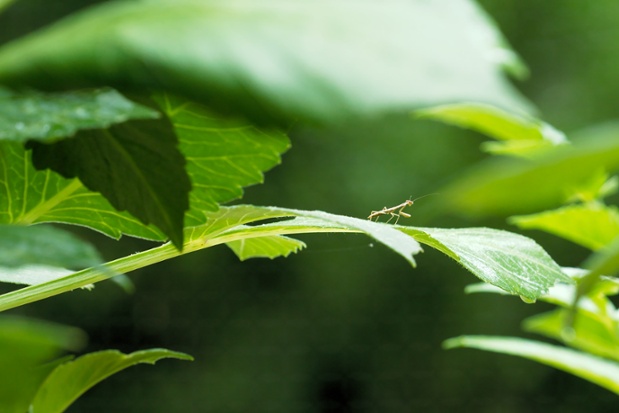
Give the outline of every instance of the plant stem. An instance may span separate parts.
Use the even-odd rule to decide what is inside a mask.
[[[237,231],[231,231],[209,239],[202,237],[185,242],[182,252],[175,248],[170,242],[157,247],[111,261],[106,264],[76,272],[64,277],[43,283],[26,287],[4,294],[0,296],[0,312],[44,299],[114,277],[119,274],[124,274],[151,265],[192,252],[236,240],[271,235],[275,235],[324,232],[358,232],[353,230],[326,228],[297,228],[291,229],[279,228],[253,233],[252,229],[245,228]]]
[[[92,267],[52,281],[19,289],[0,296],[0,312],[79,288],[111,278],[116,275],[125,273],[172,258],[184,254],[167,242],[161,246],[118,259],[97,267]]]

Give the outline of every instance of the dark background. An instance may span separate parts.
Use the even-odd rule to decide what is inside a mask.
[[[288,259],[239,261],[224,247],[198,252],[130,274],[137,288],[130,296],[111,283],[101,283],[92,292],[76,291],[13,311],[82,328],[91,336],[87,351],[115,348],[128,352],[157,346],[190,353],[197,359],[193,363],[165,360],[155,366],[136,366],[98,385],[67,411],[71,412],[330,412],[442,412],[451,410],[485,412],[615,412],[619,403],[615,395],[582,380],[529,361],[471,350],[441,350],[442,340],[461,334],[496,334],[528,336],[519,329],[522,318],[551,308],[545,304],[527,305],[516,298],[463,294],[463,287],[477,279],[442,254],[426,248],[414,269],[392,252],[360,236],[324,235],[304,237],[310,248]],[[267,174],[265,185],[248,188],[242,202],[327,211],[365,218],[370,211],[434,192],[468,166],[486,157],[478,149],[482,136],[431,122],[394,117],[371,123],[344,125],[336,129],[297,130],[292,137],[292,149],[283,157],[283,164]],[[619,3],[611,0],[495,1],[481,1],[532,70],[531,79],[518,85],[537,106],[546,121],[567,132],[617,117],[619,97]],[[2,42],[28,31],[87,3],[76,1],[56,2],[21,0],[0,18]],[[420,200],[410,211],[409,225],[448,227],[485,226],[508,228],[503,217],[474,222],[453,216],[432,216],[427,200]],[[561,265],[576,266],[588,255],[586,250],[538,232],[529,232]],[[129,239],[118,242],[82,232],[99,245],[108,260],[149,247],[150,243]]]

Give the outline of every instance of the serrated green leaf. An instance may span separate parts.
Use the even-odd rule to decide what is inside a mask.
[[[570,315],[568,310],[560,309],[530,317],[524,320],[523,327],[526,331],[544,335],[562,342],[567,345],[587,352],[619,361],[619,337],[616,323],[609,324],[580,311],[572,326],[566,330],[566,322]]]
[[[276,122],[281,125],[304,120],[324,122],[339,120],[345,117],[464,101],[478,101],[521,112],[527,112],[531,109],[502,76],[500,68],[507,66],[517,71],[519,62],[485,14],[468,0],[362,2],[354,1],[287,1],[206,0],[158,1],[108,2],[75,15],[47,29],[5,46],[0,52],[0,82],[11,85],[23,84],[45,88],[71,88],[87,85],[131,86],[165,90],[200,101],[221,112],[239,114],[258,122]]]
[[[0,318],[0,371],[0,403],[3,413],[23,413],[27,411],[28,407],[41,384],[54,366],[50,361],[57,357],[65,350],[77,350],[85,344],[85,338],[84,333],[77,329],[30,319],[4,316]]]
[[[226,244],[237,256],[242,261],[251,258],[268,258],[273,259],[281,256],[286,257],[291,253],[295,253],[304,248],[306,244],[299,240],[284,236],[266,236],[258,238],[248,238],[229,242]]]
[[[45,94],[33,91],[29,92],[14,93],[8,92],[0,93],[0,140],[7,140],[23,142],[32,139],[48,142],[72,136],[79,130],[104,128],[133,119],[154,119],[160,116],[158,112],[129,100],[114,90],[106,88],[97,90],[85,90],[51,94]]]
[[[93,266],[100,264],[102,260],[95,248],[90,244],[63,230],[49,226],[40,225],[28,227],[12,225],[0,225],[0,267],[18,267],[30,264],[38,264],[68,268],[81,268]]]
[[[488,105],[472,103],[460,103],[429,108],[417,112],[419,117],[436,120],[461,127],[474,130],[502,142],[485,142],[482,147],[486,151],[494,153],[528,156],[538,153],[553,146],[567,143],[565,135],[548,124],[534,118],[516,114]]]
[[[168,236],[177,247],[181,248],[185,212],[189,207],[189,194],[191,184],[185,168],[185,159],[177,147],[177,139],[170,123],[165,117],[157,120],[135,120],[112,126],[107,129],[80,131],[74,139],[61,141],[51,145],[33,144],[32,162],[37,169],[49,168],[59,173],[66,178],[78,177],[83,184],[92,191],[99,192],[119,211],[128,211],[147,225],[152,223]]]
[[[583,204],[566,206],[555,210],[523,216],[514,216],[509,218],[509,222],[523,229],[535,229],[542,230],[561,237],[593,250],[597,250],[611,243],[619,234],[619,210],[613,206],[607,206],[596,203]]]
[[[547,292],[549,288],[560,282],[569,283],[573,282],[541,247],[532,239],[510,232],[485,228],[442,229],[436,228],[413,228],[401,227],[402,231],[415,236],[416,231],[426,233],[426,238],[416,238],[421,242],[445,252],[448,250],[455,259],[471,272],[484,281],[527,300],[535,300]]]
[[[558,207],[571,198],[577,189],[590,184],[592,174],[600,170],[611,172],[619,170],[619,123],[604,128],[579,134],[572,145],[564,145],[533,159],[492,159],[475,168],[441,191],[450,201],[448,207],[463,214],[480,216],[485,215],[508,215],[532,213]]]
[[[589,381],[615,393],[619,394],[619,363],[571,349],[523,339],[510,337],[474,336],[463,336],[450,339],[444,342],[444,348],[451,349],[461,347],[478,349],[522,357],[553,367]]]
[[[280,155],[290,147],[290,142],[285,134],[276,130],[262,130],[244,121],[224,118],[215,114],[200,104],[166,94],[159,94],[155,98],[163,110],[169,117],[179,138],[181,151],[187,156],[187,170],[192,180],[194,188],[190,195],[191,210],[186,214],[185,225],[189,227],[204,224],[206,220],[205,212],[216,211],[220,203],[228,202],[241,197],[245,186],[263,182],[263,173],[280,163]]]
[[[57,367],[47,378],[38,391],[30,408],[33,413],[41,412],[50,413],[61,413],[73,403],[78,397],[98,383],[110,376],[136,364],[145,363],[152,364],[164,358],[174,358],[182,360],[194,360],[190,355],[163,349],[152,349],[125,354],[118,351],[110,350],[87,354]]]
[[[219,202],[225,202],[240,196],[242,192],[241,187],[263,181],[262,173],[280,162],[279,154],[289,148],[289,141],[283,133],[272,131],[262,131],[248,124],[229,120],[213,115],[201,106],[190,102],[164,96],[160,101],[178,127],[176,131],[180,140],[180,148],[187,158],[187,169],[193,184],[193,190],[190,195],[191,210],[186,214],[185,224],[189,226],[203,224],[206,219],[204,212],[216,209]],[[66,179],[51,171],[36,171],[30,163],[30,151],[25,151],[22,145],[9,142],[0,142],[0,223],[30,224],[40,222],[61,222],[86,226],[115,238],[125,234],[153,240],[164,240],[165,236],[153,226],[145,226],[126,212],[117,212],[101,194],[89,191],[78,181]]]
[[[37,171],[32,165],[30,159],[30,151],[26,151],[21,144],[0,141],[0,223],[26,225],[47,222],[59,222],[86,226],[118,239],[123,233],[150,239],[162,240],[166,237],[152,226],[147,227],[127,213],[116,211],[102,195],[89,191],[77,179],[66,179],[49,170]]]

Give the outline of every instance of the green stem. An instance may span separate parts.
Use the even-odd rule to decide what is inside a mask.
[[[163,245],[109,262],[103,265],[86,269],[69,275],[65,277],[39,284],[26,287],[0,296],[0,312],[34,302],[70,291],[111,278],[119,274],[123,274],[176,257],[217,245],[241,239],[274,235],[278,235],[323,232],[358,232],[353,230],[311,228],[309,229],[283,229],[279,228],[268,231],[258,231],[254,233],[249,229],[228,232],[217,237],[206,240],[202,238],[189,241],[184,244],[182,252],[175,248],[170,242]]]
[[[92,267],[52,281],[23,288],[0,296],[0,312],[66,292],[108,279],[116,275],[125,273],[180,255],[179,251],[170,244],[165,244],[158,247],[109,262],[102,266]]]

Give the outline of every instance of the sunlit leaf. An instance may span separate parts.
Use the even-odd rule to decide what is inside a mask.
[[[75,15],[45,30],[5,46],[0,52],[0,82],[10,85],[26,85],[44,88],[70,88],[101,85],[165,90],[200,101],[219,111],[242,115],[258,122],[276,122],[281,125],[304,120],[325,122],[339,120],[345,117],[464,101],[484,102],[520,112],[530,111],[529,107],[502,75],[501,68],[507,67],[521,73],[522,65],[485,14],[473,2],[466,0],[361,2],[355,1],[303,1],[269,0],[258,2],[242,0],[195,0],[108,2]]]
[[[194,360],[187,354],[161,349],[152,349],[150,350],[139,351],[129,354],[124,354],[118,351],[110,350],[87,354],[57,367],[47,378],[36,394],[31,408],[33,412],[58,413],[64,412],[78,397],[98,383],[108,377],[136,364],[145,363],[152,364],[164,358],[173,358],[183,360]]]
[[[128,211],[147,225],[151,223],[167,235],[177,247],[181,247],[185,212],[189,207],[189,193],[191,186],[185,167],[185,159],[177,147],[178,141],[170,123],[165,117],[157,120],[135,120],[112,126],[106,129],[80,131],[75,139],[64,140],[51,145],[39,144],[33,145],[32,162],[37,169],[49,168],[59,173],[66,178],[78,178],[88,189],[101,193],[118,211]]]
[[[540,314],[527,318],[523,323],[523,328],[527,331],[544,335],[551,338],[558,340],[572,347],[594,354],[614,359],[619,362],[619,337],[617,329],[617,323],[605,323],[583,312],[579,312],[572,326],[568,328],[566,325],[569,315],[568,310],[562,309]]]
[[[619,234],[619,210],[613,206],[607,206],[596,203],[587,203],[562,207],[558,209],[525,216],[516,216],[510,217],[509,221],[523,229],[536,229],[545,231],[564,238],[593,250],[597,250],[611,243]]]
[[[403,231],[415,236],[416,232],[420,231],[426,234],[426,238],[416,238],[421,242],[447,253],[454,258],[466,268],[484,281],[527,300],[535,300],[547,292],[549,288],[560,282],[567,283],[573,282],[538,244],[531,239],[514,233],[486,228],[443,229],[437,228],[420,228],[416,229],[403,227]]]
[[[15,1],[16,0],[0,0],[0,12],[5,8]]]
[[[5,316],[0,318],[0,374],[0,401],[2,413],[22,413],[26,412],[38,388],[54,366],[50,362],[65,350],[77,350],[85,344],[85,336],[80,330],[45,322],[29,319]]]
[[[106,88],[97,90],[87,90],[50,94],[31,92],[14,93],[7,91],[0,93],[0,140],[7,140],[23,142],[32,139],[48,142],[72,136],[81,129],[94,129],[103,128],[132,119],[153,119],[159,116],[157,112],[149,108],[130,101],[114,90]]]
[[[190,102],[163,96],[161,101],[166,112],[170,114],[180,140],[180,148],[187,158],[187,169],[193,185],[190,201],[191,210],[186,214],[185,225],[203,225],[206,219],[205,212],[217,210],[217,203],[229,201],[242,195],[242,186],[258,183],[263,179],[262,173],[280,162],[280,153],[288,148],[289,142],[285,134],[274,131],[262,131],[246,123],[228,120],[212,114],[201,106]],[[61,222],[86,226],[118,239],[123,234],[155,240],[165,240],[165,235],[152,226],[146,226],[126,212],[117,212],[101,194],[87,190],[78,180],[66,179],[51,171],[36,171],[30,163],[30,151],[25,151],[22,145],[3,141],[0,145],[0,223],[28,224],[42,222]]]
[[[444,347],[448,349],[461,347],[478,349],[527,358],[569,373],[598,385],[615,393],[619,394],[619,363],[575,350],[519,338],[482,336],[463,336],[445,340]]]
[[[77,179],[66,179],[49,170],[37,171],[30,162],[30,151],[26,151],[21,144],[0,141],[0,223],[25,225],[44,222],[59,222],[87,226],[117,239],[124,233],[151,239],[165,239],[164,235],[152,227],[146,227],[135,218],[124,212],[117,212],[102,195],[89,191]]]
[[[235,241],[228,242],[226,245],[231,248],[234,253],[238,256],[241,261],[251,258],[268,258],[272,259],[281,256],[286,257],[291,253],[295,253],[304,248],[306,244],[299,240],[283,236],[267,236],[258,238],[247,238]]]
[[[558,147],[544,155],[531,159],[493,159],[475,168],[441,191],[451,201],[445,206],[461,213],[471,215],[508,215],[532,213],[561,206],[564,202],[573,197],[575,189],[591,183],[591,174],[599,170],[613,172],[619,168],[619,127],[613,125],[602,129],[586,132],[587,138],[574,139],[575,143]],[[586,136],[584,131],[580,136]]]
[[[593,254],[584,262],[583,266],[590,271],[578,282],[577,294],[574,301],[575,306],[581,298],[588,295],[593,290],[595,290],[597,284],[599,284],[603,276],[607,275],[614,276],[619,270],[619,236],[613,242]]]
[[[260,129],[246,122],[221,117],[199,104],[166,94],[160,94],[155,97],[162,109],[169,117],[179,138],[181,150],[187,158],[187,169],[193,184],[193,189],[190,195],[191,210],[186,215],[185,226],[203,225],[206,221],[205,212],[217,211],[218,205],[241,197],[245,186],[263,182],[263,173],[280,163],[280,155],[290,147],[289,140],[285,134],[276,130]]]
[[[498,154],[527,155],[535,154],[556,145],[567,143],[564,134],[551,126],[537,119],[511,113],[489,105],[473,103],[462,103],[458,104],[444,105],[421,110],[416,113],[422,118],[432,119],[477,131],[501,142],[487,142],[482,145],[484,150]]]

